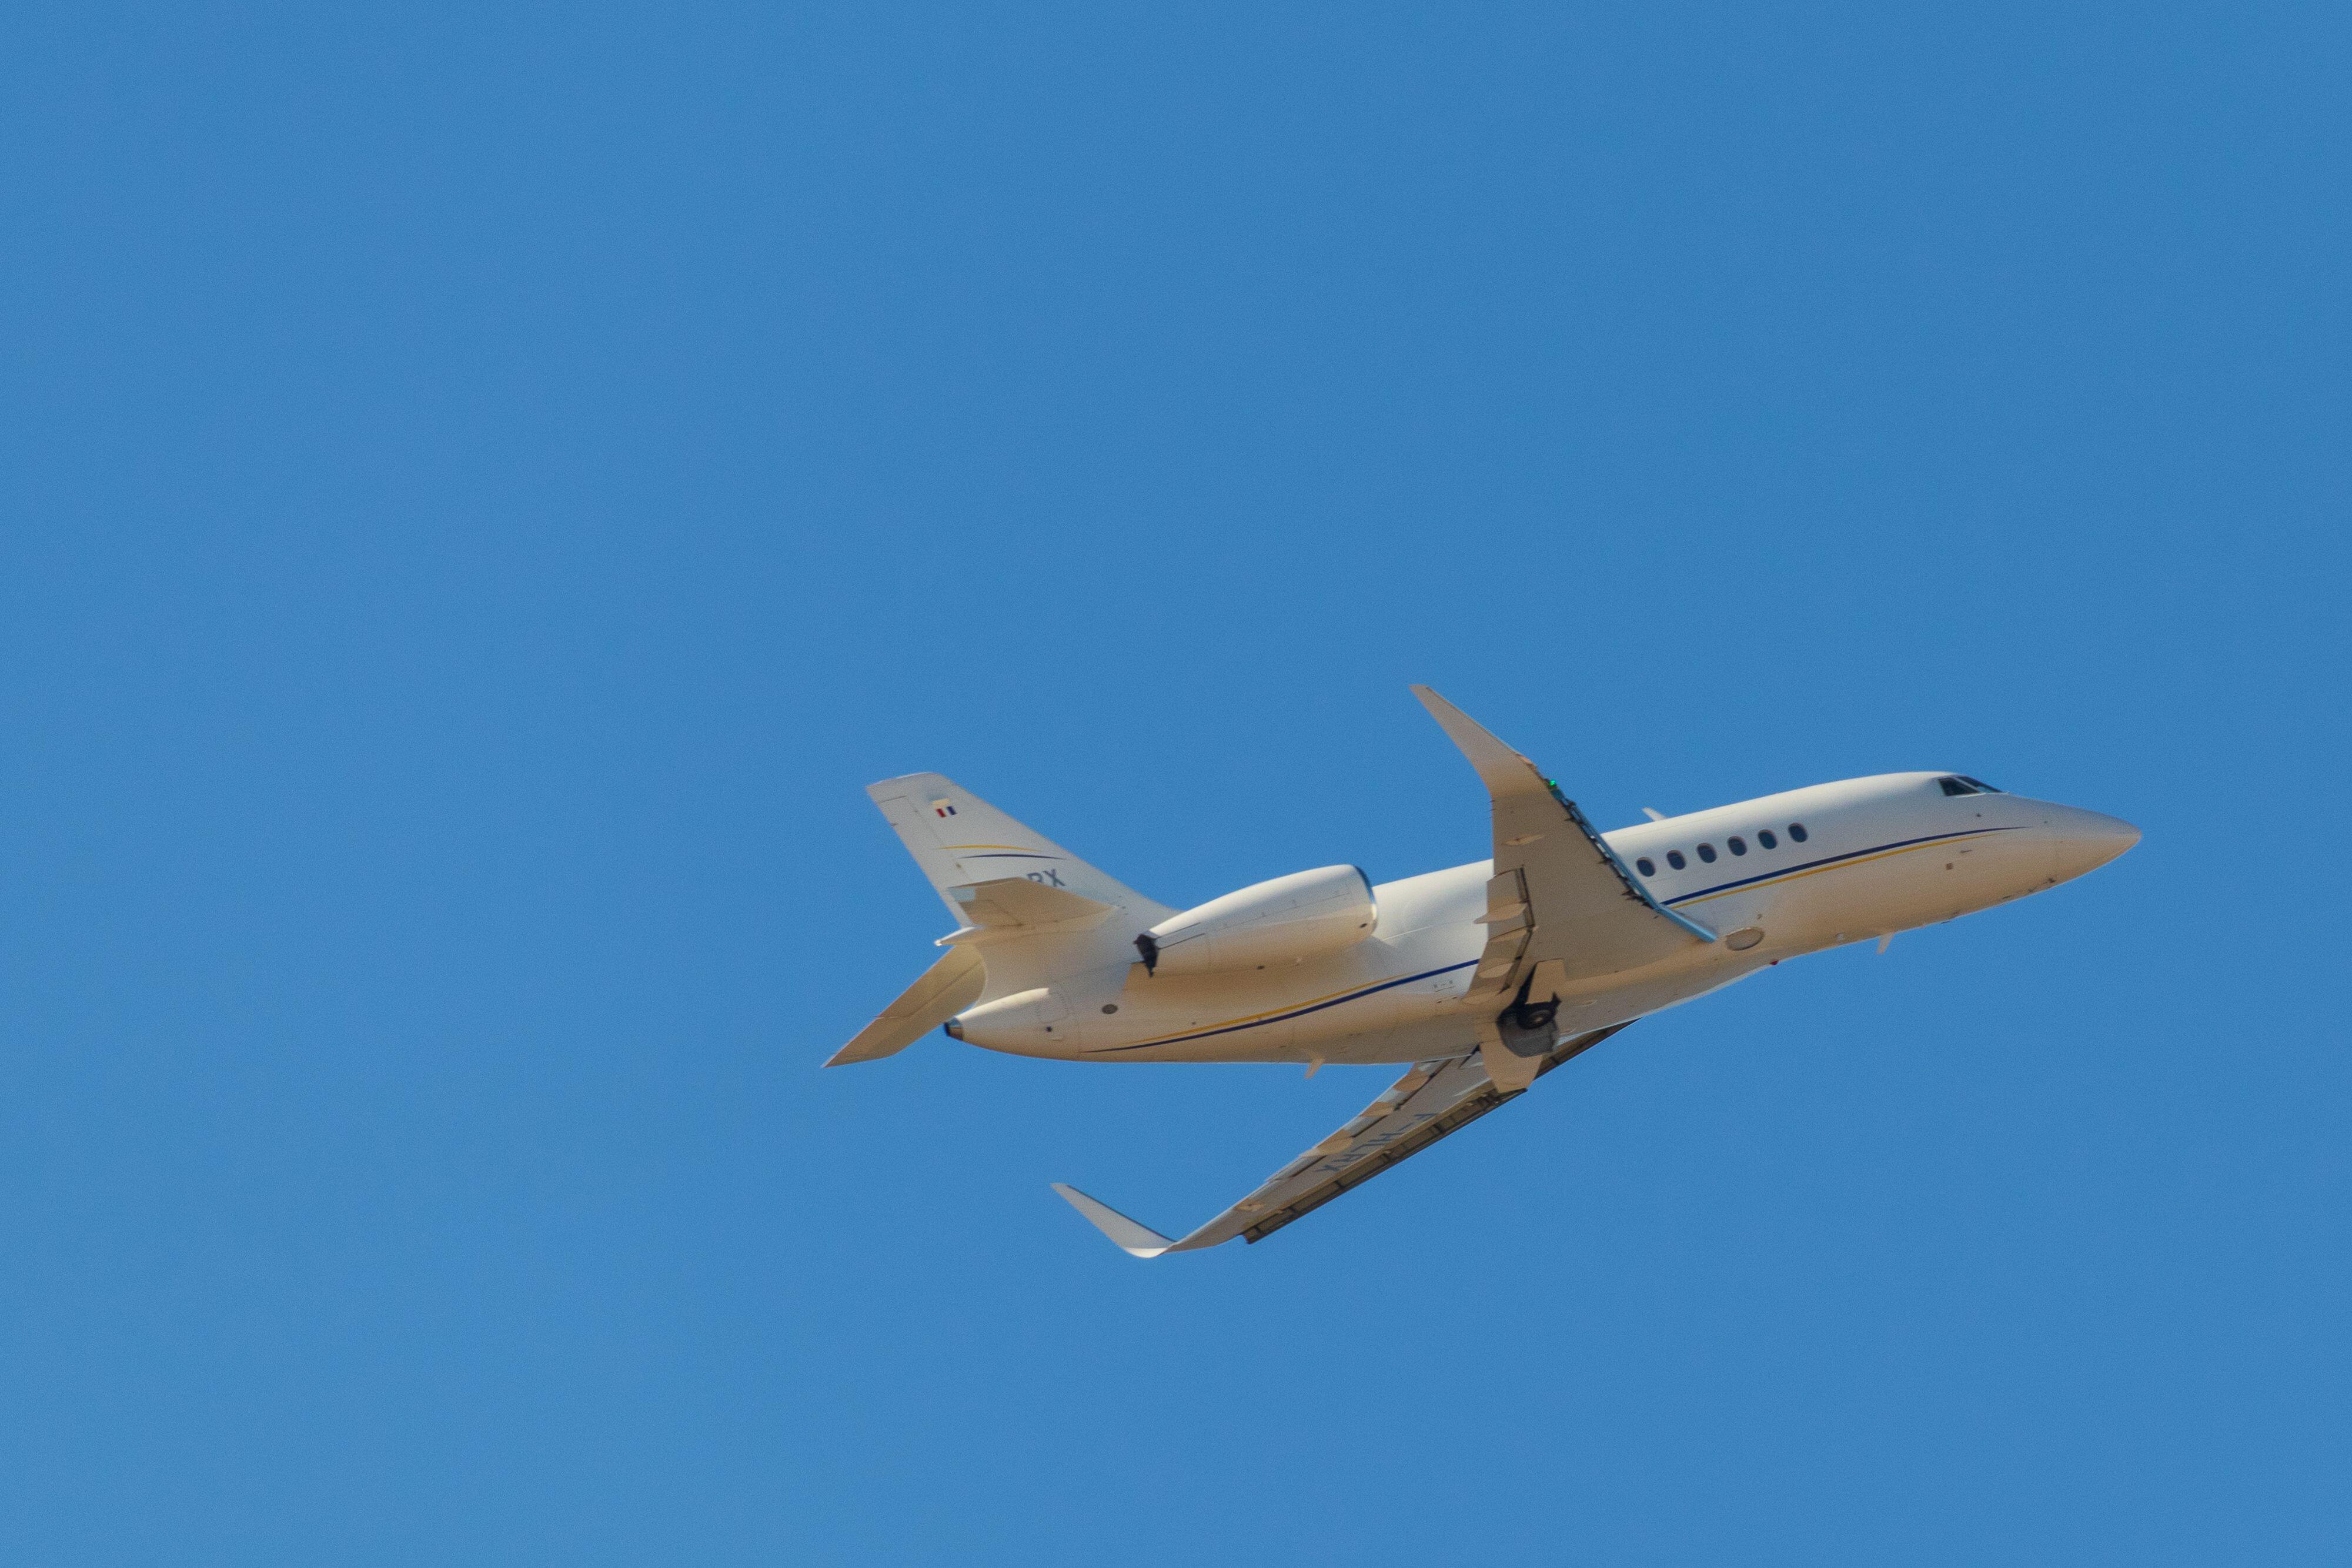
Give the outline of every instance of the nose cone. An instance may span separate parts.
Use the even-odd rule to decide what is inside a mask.
[[[2080,809],[2060,808],[2054,811],[2050,828],[2056,862],[2056,873],[2062,880],[2084,874],[2120,856],[2141,840],[2140,831],[2118,818]]]

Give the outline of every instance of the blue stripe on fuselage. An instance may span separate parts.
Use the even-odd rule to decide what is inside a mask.
[[[1741,887],[1888,851],[1947,840],[2015,830],[2012,826],[1978,829],[1893,841],[1768,872],[1661,900],[1668,905],[1688,902]]]
[[[1216,1036],[1287,1020],[1356,1000],[1396,987],[1475,966],[1477,960],[1474,959],[1379,983],[1354,992],[1274,1016],[1221,1026],[1203,1030],[1127,1046],[1108,1047],[1087,1054],[1098,1054],[1148,1048]]]
[[[1265,1018],[1242,1021],[1132,1045],[1104,1047],[1086,1054],[1108,1054],[1189,1041],[1254,1029],[1306,1016],[1402,986],[1475,966],[1478,960],[1475,959],[1381,982],[1349,994]],[[2016,830],[2010,827],[1975,829],[1892,841],[1784,867],[1660,900],[1665,905],[1685,903],[1749,885],[1891,851],[1931,842]]]

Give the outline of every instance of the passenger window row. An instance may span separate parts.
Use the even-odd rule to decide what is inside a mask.
[[[1759,847],[1765,851],[1777,850],[1780,841],[1772,830],[1758,831],[1756,837]],[[1748,852],[1748,846],[1741,836],[1732,834],[1724,842],[1733,856],[1745,856]],[[1719,856],[1712,842],[1700,842],[1695,851],[1702,862],[1714,863]],[[1810,836],[1802,823],[1791,822],[1787,825],[1787,835],[1793,843],[1804,843]],[[1670,850],[1664,855],[1669,868],[1679,871],[1686,868],[1688,862],[1680,850]],[[1636,871],[1646,879],[1657,873],[1654,862],[1649,857],[1641,857],[1634,862]]]

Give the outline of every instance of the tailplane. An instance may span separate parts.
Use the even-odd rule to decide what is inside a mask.
[[[929,969],[824,1065],[830,1066],[874,1061],[893,1055],[973,1004],[982,996],[985,984],[985,966],[980,953],[968,946],[952,946]]]

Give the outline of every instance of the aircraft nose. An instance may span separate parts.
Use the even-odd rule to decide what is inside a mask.
[[[2137,828],[2121,819],[2085,810],[2068,808],[2061,809],[2051,824],[2059,862],[2059,873],[2063,879],[2082,875],[2112,861],[2137,844],[2142,835]]]

